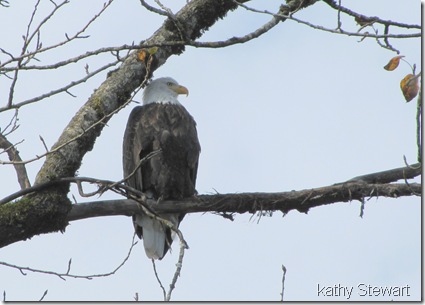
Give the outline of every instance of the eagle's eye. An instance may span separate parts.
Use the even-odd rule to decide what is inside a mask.
[[[171,87],[173,84],[172,82],[167,82],[167,86]]]

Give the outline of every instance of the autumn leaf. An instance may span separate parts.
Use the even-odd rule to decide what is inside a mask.
[[[385,69],[388,71],[392,71],[396,69],[398,66],[401,58],[405,57],[403,56],[395,56],[397,57],[393,57],[384,68]]]
[[[139,51],[137,55],[139,60],[143,62],[145,62],[146,58],[148,54],[148,52],[144,49],[143,49]]]
[[[418,77],[414,75],[410,74],[407,74],[403,79],[400,84],[401,89],[406,100],[406,102],[409,102],[418,95],[419,87]]]
[[[148,49],[143,49],[138,52],[138,59],[143,62],[146,63],[146,61],[149,57],[149,56],[153,55],[157,52],[158,48],[159,47],[152,47]]]

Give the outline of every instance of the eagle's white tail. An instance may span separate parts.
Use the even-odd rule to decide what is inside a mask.
[[[146,254],[149,258],[154,259],[162,259],[168,247],[166,247],[167,241],[167,230],[169,230],[166,226],[159,221],[152,218],[146,215],[136,215],[134,222],[135,225],[142,227],[143,231],[143,241]],[[179,223],[178,218],[178,214],[166,214],[160,216],[163,218],[170,221],[177,227]],[[171,232],[171,237],[173,238],[175,234],[174,232]]]

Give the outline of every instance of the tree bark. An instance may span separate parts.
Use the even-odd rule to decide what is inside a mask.
[[[142,203],[156,213],[193,213],[197,212],[240,213],[251,213],[271,211],[280,211],[285,214],[293,209],[306,214],[311,208],[341,202],[349,202],[356,199],[363,203],[366,198],[377,197],[386,197],[395,198],[414,195],[421,196],[421,185],[416,183],[410,184],[368,184],[364,182],[349,182],[345,183],[312,189],[297,191],[274,193],[250,193],[228,194],[202,195],[178,201],[171,200],[158,202],[149,199]],[[118,215],[131,216],[141,211],[138,201],[129,199],[109,200],[74,204],[72,209],[68,215],[68,220],[72,221],[95,217]],[[229,214],[224,217],[231,218]]]

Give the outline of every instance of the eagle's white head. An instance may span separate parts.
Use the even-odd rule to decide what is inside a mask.
[[[143,103],[144,105],[152,103],[167,103],[180,104],[177,98],[179,94],[184,94],[188,95],[188,89],[185,87],[178,84],[177,81],[170,77],[163,77],[152,81],[145,89],[143,95]]]

